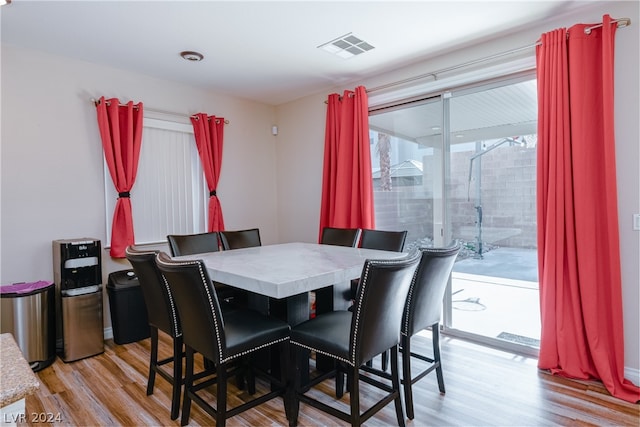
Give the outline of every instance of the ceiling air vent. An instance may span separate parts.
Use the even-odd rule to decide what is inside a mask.
[[[317,47],[345,59],[355,56],[375,48],[372,45],[351,33],[349,33]]]

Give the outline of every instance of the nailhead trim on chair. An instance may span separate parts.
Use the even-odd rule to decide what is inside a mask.
[[[227,357],[223,359],[220,329],[215,316],[214,317],[214,326],[216,333],[216,339],[218,344],[219,354],[218,358],[222,364],[245,355],[280,342],[287,341],[289,337],[282,338],[244,351]],[[213,312],[214,308],[213,299],[208,286],[207,280],[204,274],[203,265],[202,261],[174,261],[170,264],[164,263],[160,260],[158,261],[166,265],[197,265],[199,271],[203,286],[207,294],[208,301]],[[163,277],[166,286],[168,286],[165,278]]]
[[[354,311],[355,321],[355,326],[354,339],[351,356],[352,360],[351,364],[354,365],[355,357],[355,350],[357,346],[359,326],[362,302],[362,297],[358,301],[357,310]],[[368,283],[367,279],[369,274],[370,268],[374,261],[367,261],[365,265],[365,269],[363,275],[363,279],[360,284],[363,288],[360,293],[363,293],[365,288]]]
[[[413,276],[409,290],[407,298],[406,306],[411,306],[411,302],[413,295],[417,278],[417,269]],[[404,323],[404,327],[401,331],[401,334],[406,336],[407,335],[406,331],[408,331],[409,323],[411,316],[410,310],[407,310]],[[420,268],[419,264],[417,268]]]
[[[417,254],[413,254],[410,256],[399,259],[389,260],[367,260],[365,264],[365,268],[363,274],[363,279],[360,284],[363,288],[362,292],[364,292],[364,288],[368,283],[367,279],[371,266],[378,264],[384,264],[388,265],[392,264],[403,263],[412,258],[417,256]],[[352,352],[352,362],[349,363],[353,366],[355,363],[356,356],[355,354],[355,350],[357,346],[361,309],[362,303],[362,299],[359,299],[357,308],[354,310],[355,320],[355,325],[354,338]]]
[[[174,303],[171,291],[170,292],[168,284],[166,280],[163,275],[163,282],[168,292],[169,299],[171,308],[172,319],[174,324],[174,331],[176,331],[176,337],[182,336],[182,330],[178,331],[176,314],[177,310]]]
[[[415,289],[415,285],[417,278],[418,269],[420,268],[420,264],[419,264],[413,276],[409,291],[407,298],[406,306],[412,307],[411,301],[413,296],[413,293]],[[407,336],[409,325],[410,320],[413,315],[413,310],[407,310],[403,324],[404,327],[402,328],[401,333],[402,335]],[[440,254],[449,252],[452,249],[448,248],[425,248],[420,250],[420,254],[427,252],[434,254]]]
[[[307,345],[305,345],[295,341],[290,341],[290,343],[307,349],[326,356],[331,357],[338,360],[348,364],[354,367],[354,363],[351,361],[331,353],[314,348]]]
[[[204,290],[206,291],[208,300],[211,309],[215,314],[214,308],[213,299],[205,276],[204,275],[201,262],[196,262],[199,271],[203,286]],[[213,318],[214,322],[214,326],[216,333],[216,339],[219,351],[218,360],[222,361],[223,357],[222,348],[219,325],[218,326],[217,316],[214,315]]]
[[[355,361],[356,357],[355,352],[360,322],[362,300],[358,300],[358,308],[354,311],[355,319],[355,324],[354,343],[351,356],[352,360],[348,360],[333,354],[310,347],[311,346],[304,345],[295,341],[290,341],[291,344],[294,344],[307,349],[333,358],[339,360],[352,366],[355,366]],[[362,286],[366,286],[369,280],[367,280],[371,266],[378,264],[392,264],[406,262],[407,258],[406,257],[398,260],[367,260],[363,275]]]
[[[182,336],[182,331],[178,327],[178,323],[176,315],[177,311],[174,303],[172,298],[172,294],[169,289],[168,285],[163,275],[162,277],[164,286],[167,290],[167,294],[169,297],[169,299],[173,324],[173,329],[176,335],[175,337],[179,337]],[[125,248],[125,253],[133,256],[140,255],[148,255],[152,254],[157,255],[157,251],[140,251],[130,252],[129,247]]]
[[[354,343],[351,356],[351,361],[338,356],[297,342],[292,340],[290,343],[333,358],[339,360],[352,366],[355,366],[355,361],[356,357],[355,352],[360,322],[360,317],[362,301],[361,298],[358,302],[358,308],[354,311],[355,319],[355,324]],[[372,265],[381,264],[392,264],[406,262],[407,258],[403,258],[398,260],[366,260],[363,276],[361,283],[364,287],[368,283],[367,279]]]
[[[163,261],[158,258],[158,262],[168,266],[175,265],[183,266],[192,265],[197,265],[202,282],[204,284],[204,288],[207,294],[208,301],[210,305],[212,312],[214,306],[212,302],[212,298],[207,285],[205,276],[204,275],[201,262],[196,260],[194,261],[173,261],[169,264]],[[223,358],[221,341],[220,340],[220,335],[219,326],[217,322],[216,316],[213,316],[214,324],[214,328],[216,332],[216,339],[219,352],[218,360],[222,360]],[[168,285],[165,278],[165,283]]]
[[[225,363],[236,358],[240,357],[253,352],[272,345],[278,343],[286,341],[290,338],[286,337],[285,337],[259,346],[254,348],[249,349],[237,354],[232,355],[222,360],[221,363]]]

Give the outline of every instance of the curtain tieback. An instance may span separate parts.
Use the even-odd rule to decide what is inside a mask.
[[[130,198],[130,192],[126,191],[128,192],[119,192],[118,195],[119,198]]]
[[[210,197],[218,196],[217,195],[216,190],[212,190],[211,192],[210,190]]]

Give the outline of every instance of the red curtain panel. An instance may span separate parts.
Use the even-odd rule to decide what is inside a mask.
[[[323,228],[331,225],[331,213],[335,208],[334,203],[336,183],[337,155],[337,149],[339,137],[340,119],[340,98],[339,94],[335,93],[328,96],[327,105],[323,170],[321,205],[320,226],[318,240],[321,241],[322,232]]]
[[[197,148],[202,164],[206,181],[210,192],[208,207],[208,232],[224,230],[224,222],[221,205],[216,191],[220,175],[222,161],[224,128],[225,121],[223,117],[209,116],[203,112],[190,117],[193,126]]]
[[[632,402],[640,401],[640,389],[624,378],[624,351],[615,151],[613,96],[614,39],[616,27],[605,14],[602,26],[586,34],[585,28],[592,25],[577,24],[568,30],[560,29],[543,34],[537,52],[538,103],[538,165],[537,180],[538,248],[542,331],[538,366],[553,373],[576,379],[600,379],[613,396]]]
[[[128,245],[134,244],[134,231],[130,198],[130,192],[135,182],[141,145],[143,120],[143,106],[141,102],[134,105],[131,101],[125,104],[120,104],[119,100],[115,98],[106,100],[102,96],[97,103],[97,119],[105,157],[112,180],[119,195],[115,208],[113,216],[110,255],[115,258],[125,258],[125,250]]]
[[[342,98],[337,94],[330,94],[328,100],[325,137],[325,143],[323,177],[323,184],[320,219],[319,240],[323,227],[356,228],[375,228],[372,175],[370,151],[368,112],[368,97],[364,86],[359,86],[353,91],[344,91]]]

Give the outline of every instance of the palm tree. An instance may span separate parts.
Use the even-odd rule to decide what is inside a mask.
[[[391,174],[391,164],[390,153],[391,147],[389,135],[378,132],[378,140],[376,144],[376,150],[379,156],[380,170],[380,187],[381,191],[391,191],[392,187]]]

